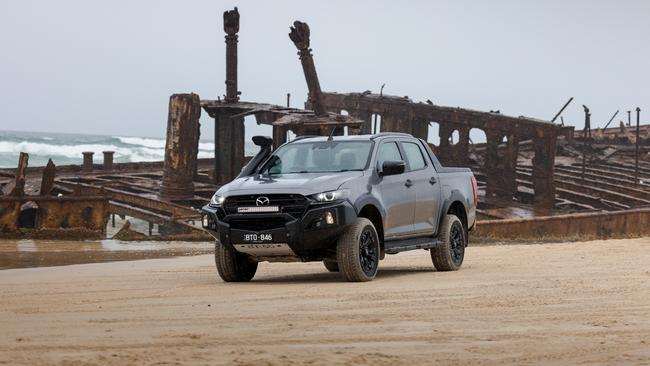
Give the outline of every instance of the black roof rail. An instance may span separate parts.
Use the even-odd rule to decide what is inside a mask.
[[[304,139],[311,138],[319,137],[323,137],[325,136],[315,135],[304,135],[300,136],[297,136],[292,140],[288,142],[292,142]]]
[[[385,136],[396,136],[409,137],[413,137],[411,134],[398,132],[379,132],[381,133],[377,133],[371,136],[371,139],[374,139],[378,137]]]

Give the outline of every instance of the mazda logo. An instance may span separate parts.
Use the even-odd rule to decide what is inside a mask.
[[[264,196],[261,196],[256,199],[256,206],[268,206],[270,202],[269,198]]]

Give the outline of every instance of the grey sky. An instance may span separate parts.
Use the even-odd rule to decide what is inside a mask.
[[[582,103],[591,107],[593,124],[601,127],[616,109],[621,109],[620,118],[637,105],[650,114],[650,73],[646,70],[650,56],[650,2],[644,1],[205,1],[4,1],[0,5],[0,129],[152,136],[164,136],[169,94],[194,91],[205,100],[224,93],[225,56],[221,12],[238,5],[241,16],[239,52],[239,87],[245,100],[284,104],[287,91],[292,94],[292,106],[302,106],[307,92],[296,51],[286,34],[294,19],[309,22],[317,70],[324,91],[375,91],[386,82],[385,94],[407,95],[416,101],[430,99],[437,104],[486,110],[498,109],[507,114],[550,119],[570,95],[577,98],[564,116],[577,126],[583,126]],[[202,135],[210,137],[213,128],[207,127]]]

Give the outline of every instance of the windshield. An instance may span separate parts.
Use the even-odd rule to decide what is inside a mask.
[[[369,160],[372,145],[371,141],[320,141],[318,142],[304,142],[287,144],[276,150],[262,168],[259,173],[271,175],[299,173],[322,173],[329,172],[360,171],[365,169]]]

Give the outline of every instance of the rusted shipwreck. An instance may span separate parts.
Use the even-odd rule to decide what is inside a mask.
[[[633,126],[575,131],[572,126],[521,116],[509,116],[496,111],[484,112],[455,107],[438,106],[430,101],[416,102],[405,96],[393,96],[369,91],[353,93],[322,92],[310,46],[310,31],[307,24],[295,21],[289,36],[297,49],[309,92],[304,109],[241,100],[237,80],[239,13],[236,8],[223,16],[226,48],[226,91],[222,98],[203,100],[196,94],[177,94],[170,96],[165,161],[152,163],[114,163],[111,152],[104,152],[104,165],[93,164],[91,152],[85,153],[83,167],[60,167],[52,191],[72,200],[75,192],[83,192],[108,201],[107,215],[113,223],[115,215],[140,219],[149,223],[149,238],[206,238],[199,225],[199,208],[206,203],[215,190],[235,177],[250,158],[245,155],[245,118],[253,115],[257,123],[271,126],[274,147],[286,142],[289,131],[299,135],[352,134],[386,132],[405,132],[429,141],[435,131],[438,142],[428,141],[444,165],[470,166],[478,177],[480,192],[478,234],[486,237],[541,239],[555,237],[590,238],[649,234],[650,228],[650,183],[650,144],[649,127],[642,125],[634,131]],[[215,155],[213,159],[198,159],[201,111],[206,112],[215,122]],[[485,135],[485,142],[472,142],[473,130]],[[3,210],[0,214],[0,222],[14,220]],[[0,202],[18,201],[24,202],[26,198],[4,198]],[[49,202],[48,198],[30,199],[35,202]],[[62,212],[77,209],[72,204]]]

